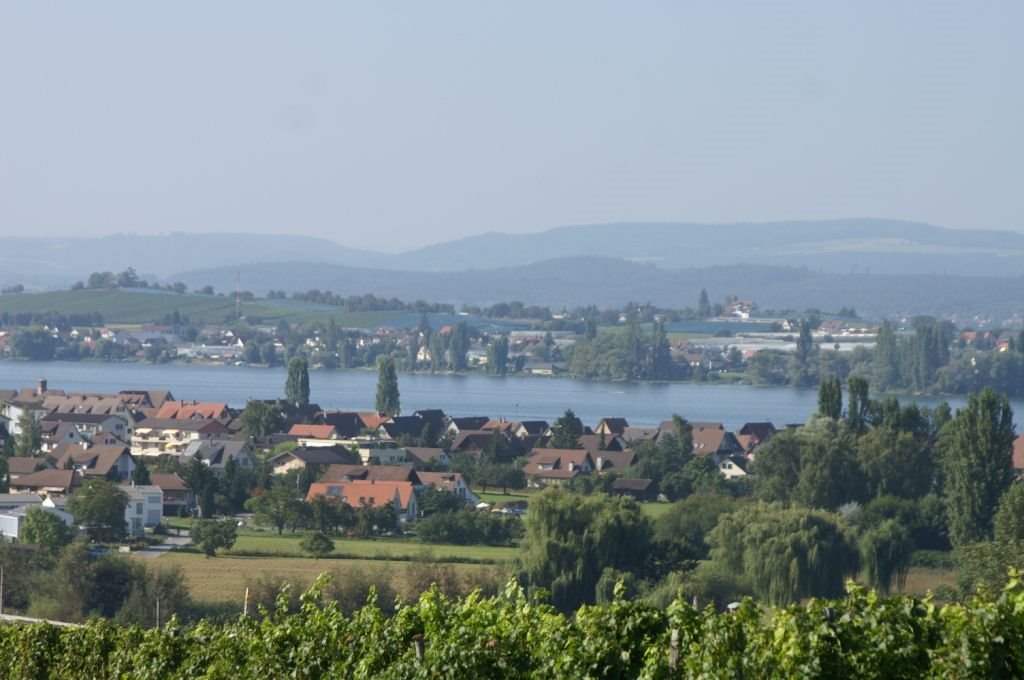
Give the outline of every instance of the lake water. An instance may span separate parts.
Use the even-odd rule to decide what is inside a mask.
[[[504,418],[553,420],[570,407],[589,426],[606,416],[624,417],[634,426],[654,425],[676,413],[695,421],[720,421],[733,430],[748,421],[772,420],[776,425],[804,422],[817,407],[817,390],[807,389],[685,383],[604,383],[555,378],[399,374],[402,409],[406,414],[418,409],[439,408],[455,416],[483,415]],[[241,408],[249,398],[271,399],[283,396],[286,376],[285,368],[125,363],[0,361],[0,388],[33,387],[38,379],[46,378],[50,388],[68,391],[115,392],[125,389],[170,389],[177,400],[224,401]],[[317,370],[310,373],[311,400],[326,408],[373,410],[377,373],[369,371],[335,371]],[[930,396],[900,396],[901,402],[913,400],[924,406],[933,406],[941,400]],[[954,408],[964,404],[962,396],[946,398]],[[1024,412],[1024,401],[1014,401],[1014,413]]]

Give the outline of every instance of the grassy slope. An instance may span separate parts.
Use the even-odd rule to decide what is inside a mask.
[[[181,295],[175,293],[113,290],[77,290],[0,296],[0,312],[19,313],[47,312],[54,311],[65,314],[100,312],[106,324],[122,324],[127,325],[152,323],[175,310],[195,321],[206,323],[218,323],[235,316],[235,301],[231,296]],[[333,315],[340,325],[348,327],[376,327],[399,315],[401,312],[365,312],[349,313],[330,306],[305,303],[297,304],[287,301],[254,300],[242,302],[242,315],[259,317],[272,323],[284,318],[291,322],[319,319],[325,321]]]

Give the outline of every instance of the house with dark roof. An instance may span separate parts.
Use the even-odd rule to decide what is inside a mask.
[[[613,494],[623,496],[628,496],[642,502],[649,502],[657,500],[657,487],[651,479],[636,479],[618,478],[612,481],[611,490]]]
[[[255,470],[258,465],[258,460],[247,441],[241,440],[227,440],[225,441],[194,441],[188,445],[182,455],[181,464],[187,464],[193,457],[197,457],[208,466],[218,476],[222,476],[229,461],[234,461],[239,469]]]
[[[333,427],[340,438],[345,439],[353,438],[359,435],[365,427],[363,422],[358,413],[349,411],[322,411],[316,415],[313,422],[316,424],[329,425]]]
[[[449,418],[446,429],[446,433],[454,439],[461,433],[465,431],[481,431],[490,419],[488,416],[478,416],[476,417],[457,417]]]
[[[607,418],[602,418],[594,430],[595,434],[604,434],[607,436],[619,436],[623,435],[629,426],[628,421],[624,418]]]
[[[103,478],[115,482],[129,479],[137,466],[127,446],[94,446],[86,447],[71,444],[62,446],[53,452],[56,469],[76,469],[86,478]]]
[[[70,495],[82,484],[82,476],[77,470],[47,469],[28,474],[11,481],[10,490],[16,493],[33,493],[49,495]]]
[[[594,460],[595,470],[598,474],[611,473],[623,474],[626,470],[637,462],[637,456],[632,449],[627,449],[623,451],[605,451],[591,452],[592,459]]]
[[[631,446],[647,442],[656,442],[661,433],[661,429],[656,427],[626,427],[622,435],[623,439]]]
[[[163,515],[172,517],[190,513],[197,507],[196,496],[179,475],[175,473],[168,473],[150,472],[150,478],[152,485],[159,487],[163,494]]]
[[[581,449],[559,449],[543,448],[533,450],[523,468],[524,473],[530,486],[537,487],[560,485],[581,475],[586,475],[594,472],[594,462],[589,453]]]
[[[735,435],[725,429],[722,423],[690,422],[693,445],[693,452],[695,456],[711,456],[726,457],[743,452],[743,448],[740,444]]]
[[[50,427],[55,430],[60,424],[73,424],[80,434],[87,440],[91,440],[95,435],[106,432],[122,438],[129,437],[131,432],[131,420],[129,416],[121,414],[93,413],[61,412],[55,411],[48,414],[40,420],[40,425],[45,428]]]
[[[334,464],[328,466],[319,479],[322,482],[337,483],[359,479],[375,481],[395,481],[410,482],[415,486],[421,483],[417,472],[412,467],[397,465],[358,465]]]
[[[736,433],[737,439],[745,452],[749,453],[770,440],[778,432],[772,422],[747,422]]]
[[[17,479],[22,476],[44,469],[51,469],[55,467],[46,457],[11,457],[7,459],[9,476],[12,481]]]
[[[428,467],[433,466],[448,467],[451,462],[448,452],[444,448],[416,447],[405,447],[407,461],[417,470],[422,470]]]
[[[276,455],[267,461],[271,468],[273,474],[285,474],[293,469],[303,469],[314,475],[319,475],[330,465],[340,464],[359,465],[361,460],[347,448],[343,446],[335,446],[333,447],[301,447]]]

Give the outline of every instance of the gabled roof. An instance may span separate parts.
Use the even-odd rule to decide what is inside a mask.
[[[550,427],[547,421],[543,420],[523,420],[514,424],[526,431],[527,435],[532,436],[540,436],[545,434]]]
[[[738,434],[749,435],[753,435],[762,441],[768,437],[775,434],[777,430],[772,422],[749,422],[744,424],[738,432]]]
[[[420,436],[425,426],[425,421],[415,416],[399,416],[391,419],[390,421],[382,422],[377,431],[385,435],[389,438],[396,439],[405,436],[414,438]],[[436,434],[440,434],[439,430]]]
[[[163,473],[151,472],[150,479],[153,485],[158,486],[163,492],[176,491],[182,492],[190,490],[183,480],[177,473]]]
[[[652,441],[656,440],[661,432],[660,428],[638,427],[627,427],[622,436],[628,442],[639,442]]]
[[[429,423],[436,433],[439,434],[445,429],[445,414],[443,410],[439,409],[422,409],[414,412],[413,416],[420,418],[424,424]]]
[[[629,491],[633,492],[646,493],[651,490],[654,481],[650,479],[636,479],[618,478],[612,481],[612,491]]]
[[[55,464],[57,468],[61,469],[65,468],[70,460],[76,468],[84,469],[86,476],[107,476],[117,465],[119,460],[126,455],[132,458],[127,446],[93,446],[86,449],[78,445],[72,444],[59,448],[63,449]]]
[[[351,438],[357,436],[365,427],[364,423],[357,412],[335,411],[322,411],[316,416],[316,421],[321,424],[333,426],[341,438]]]
[[[229,460],[236,460],[243,457],[253,457],[246,440],[221,440],[219,441],[192,441],[182,454],[184,459],[196,456],[205,461],[212,467],[220,468],[226,465]]]
[[[453,492],[463,477],[461,473],[455,472],[418,472],[420,481],[423,485],[442,490]]]
[[[147,418],[136,425],[136,433],[140,430],[171,430],[194,431],[205,433],[228,433],[228,428],[217,420],[199,419],[173,419]]]
[[[43,489],[60,489],[69,492],[81,485],[82,478],[79,472],[75,470],[49,469],[35,472],[25,475],[11,481],[11,487],[34,490]]]
[[[1014,440],[1012,454],[1012,465],[1014,469],[1019,472],[1024,472],[1024,435],[1019,435]]]
[[[68,412],[52,412],[41,419],[40,423],[71,423],[94,424],[101,424],[113,418],[122,419],[117,415],[106,413],[90,413]]]
[[[46,458],[40,457],[11,457],[7,459],[9,473],[13,475],[24,475],[32,473],[36,471],[36,467],[41,464],[46,468],[53,467]]]
[[[406,447],[407,458],[416,463],[422,464],[426,464],[432,461],[444,458],[447,454],[445,450],[441,448],[415,447]]]
[[[619,435],[605,435],[605,449],[600,448],[602,434],[585,434],[579,436],[579,441],[583,448],[591,453],[592,456],[597,455],[604,450],[621,451],[628,447],[626,443]]]
[[[388,415],[377,412],[358,412],[358,415],[363,424],[363,429],[367,429],[376,430],[381,424],[389,419]]]
[[[730,453],[742,451],[742,447],[734,435],[726,430],[719,424],[698,423],[693,426],[691,431],[694,455],[709,455],[717,453]]]
[[[595,462],[595,469],[599,472],[609,471],[614,472],[622,472],[637,462],[637,455],[631,450],[623,451],[602,451],[592,454],[592,457]]]
[[[629,425],[627,420],[625,418],[617,417],[606,417],[599,422],[596,430],[601,429],[602,424],[607,431],[616,434],[621,435]]]
[[[478,431],[482,429],[491,418],[484,416],[478,416],[476,417],[463,417],[451,418],[450,425],[459,431],[471,430]]]
[[[321,439],[334,439],[338,438],[338,434],[335,428],[331,425],[319,425],[295,424],[289,429],[288,434],[299,437]]]
[[[414,484],[419,484],[418,473],[410,467],[399,465],[353,465],[335,464],[328,467],[321,478],[321,482],[337,483],[359,479],[375,481],[408,481]]]
[[[273,457],[267,461],[274,466],[293,458],[297,459],[308,465],[353,464],[358,462],[356,456],[344,446],[331,446],[329,447],[300,447]]]
[[[157,410],[156,419],[186,419],[197,418],[211,420],[227,417],[231,414],[227,403],[215,402],[190,402],[166,401]]]

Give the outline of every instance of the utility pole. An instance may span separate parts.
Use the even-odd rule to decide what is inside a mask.
[[[0,615],[4,614],[3,613],[4,597],[4,569],[2,565],[0,565]]]
[[[159,629],[160,627],[160,619],[161,621],[160,612],[160,600],[159,595],[156,599],[156,628]]]

